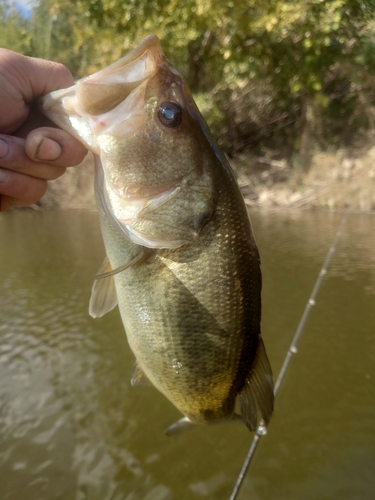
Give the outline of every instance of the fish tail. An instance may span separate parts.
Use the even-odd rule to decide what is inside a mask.
[[[259,341],[254,361],[249,375],[246,377],[244,385],[239,393],[239,401],[242,419],[246,425],[252,432],[257,428],[258,412],[260,413],[265,424],[267,426],[273,413],[274,403],[274,395],[273,388],[272,373],[269,361],[267,357],[263,341],[259,336]]]

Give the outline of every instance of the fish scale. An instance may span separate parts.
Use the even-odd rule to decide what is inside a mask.
[[[250,371],[259,334],[260,298],[260,277],[258,252],[255,246],[242,198],[231,184],[225,189],[219,188],[218,210],[212,220],[204,228],[196,244],[174,250],[159,250],[147,265],[133,267],[115,276],[119,306],[131,348],[149,379],[162,392],[179,408],[182,413],[195,421],[205,421],[205,414],[209,413],[212,420],[223,419],[234,410],[235,398],[241,383],[237,378],[240,361],[244,364],[240,371],[246,374]],[[107,244],[107,248],[121,250],[109,254],[114,267],[118,267],[127,259],[129,242],[124,237],[121,242]],[[101,213],[103,233],[111,232],[110,240],[119,238],[118,232]],[[181,364],[178,375],[173,365],[175,359]],[[247,357],[241,361],[241,354],[246,343]],[[147,311],[150,319],[145,326],[143,311]],[[250,334],[244,338],[245,328]],[[233,210],[232,219],[228,215]]]

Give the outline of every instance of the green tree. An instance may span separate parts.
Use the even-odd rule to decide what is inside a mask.
[[[31,53],[31,36],[28,27],[28,21],[22,16],[18,10],[14,8],[13,3],[8,2],[5,0],[0,0],[0,47],[7,48],[28,55]]]
[[[214,0],[77,0],[74,4],[69,0],[40,0],[28,21],[11,11],[4,0],[0,0],[2,8],[0,37],[22,52],[57,60],[67,65],[77,77],[92,73],[124,55],[145,35],[153,32],[160,38],[166,55],[187,79],[211,126],[227,152],[234,154],[242,150],[261,152],[263,147],[273,148],[282,156],[298,152],[300,164],[307,170],[314,146],[318,142],[322,147],[344,140],[358,127],[375,127],[374,94],[375,52],[375,0]]]

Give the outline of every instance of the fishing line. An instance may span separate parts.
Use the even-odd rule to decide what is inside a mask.
[[[301,335],[311,308],[311,307],[315,305],[315,298],[322,282],[323,278],[327,273],[327,269],[333,254],[336,248],[336,245],[341,235],[341,231],[343,226],[346,222],[347,215],[345,214],[340,223],[335,236],[329,249],[324,262],[307,303],[299,324],[293,338],[287,353],[285,359],[274,387],[275,398],[288,367],[293,354],[297,353],[297,349],[296,345]],[[266,434],[266,428],[261,420],[257,429],[247,455],[244,462],[229,500],[234,500],[236,499],[245,476],[249,467],[257,446],[261,437]]]

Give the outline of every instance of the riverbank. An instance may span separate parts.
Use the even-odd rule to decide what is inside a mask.
[[[287,160],[275,160],[265,157],[240,156],[231,161],[247,205],[253,207],[272,209],[283,209],[287,208],[306,209],[351,210],[365,212],[375,210],[375,146],[350,155],[343,151],[332,153],[316,153],[313,158],[311,168],[307,174],[303,174]],[[41,209],[95,209],[95,201],[93,184],[94,172],[92,155],[88,155],[79,167],[68,169],[62,178],[49,182],[49,189],[38,205]]]
[[[349,210],[367,212],[375,209],[375,146],[354,157],[347,156],[343,151],[332,153],[318,153],[314,155],[309,172],[303,175],[299,169],[293,169],[287,161],[269,161],[263,158],[253,161],[253,168],[244,170],[244,159],[240,159],[232,165],[238,174],[238,181],[248,206],[264,208],[283,208]]]

